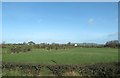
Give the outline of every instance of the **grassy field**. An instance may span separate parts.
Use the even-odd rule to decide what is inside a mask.
[[[110,62],[117,62],[118,60],[118,49],[108,48],[71,48],[73,49],[61,50],[50,50],[50,51],[38,49],[32,49],[32,51],[25,53],[24,52],[12,54],[8,53],[8,50],[7,49],[3,49],[2,51],[3,53],[2,58],[3,62],[10,62],[25,63],[32,63],[47,64],[55,64],[56,61],[57,64],[86,64],[97,63],[101,62],[99,63]],[[53,62],[54,60],[55,62]]]

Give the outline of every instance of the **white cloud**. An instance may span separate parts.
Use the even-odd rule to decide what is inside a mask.
[[[111,32],[113,33],[109,33],[108,36],[109,37],[118,36],[118,32]]]
[[[88,21],[89,24],[93,24],[94,23],[94,19],[92,18],[91,17]]]

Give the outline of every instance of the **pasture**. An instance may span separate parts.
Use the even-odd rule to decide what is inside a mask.
[[[39,49],[33,49],[29,52],[24,53],[24,52],[12,54],[9,53],[9,49],[7,48],[3,48],[2,51],[2,61],[5,62],[9,62],[22,63],[26,63],[43,64],[87,64],[102,63],[117,62],[118,60],[118,49],[112,48],[84,48],[76,47],[78,48],[74,48],[63,50],[64,49],[52,50],[47,51],[49,50]]]

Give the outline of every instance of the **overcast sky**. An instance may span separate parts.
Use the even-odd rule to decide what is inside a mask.
[[[3,41],[5,41],[8,43],[15,43],[22,42],[27,41],[25,42],[31,41],[31,40],[36,42],[37,43],[45,42],[50,43],[54,42],[61,43],[73,42],[77,42],[82,43],[80,42],[99,43],[105,43],[105,42],[110,40],[114,40],[118,39],[118,3],[108,2],[102,3],[92,2],[85,3],[81,2],[77,3],[70,2],[72,3],[65,2],[67,3],[58,3],[52,2],[48,3],[36,2],[22,2],[14,3],[10,2],[12,3],[3,3],[2,6],[2,22],[3,28],[2,26]]]

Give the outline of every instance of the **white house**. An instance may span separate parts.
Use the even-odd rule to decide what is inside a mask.
[[[75,47],[79,46],[77,45],[79,44],[74,44]]]

